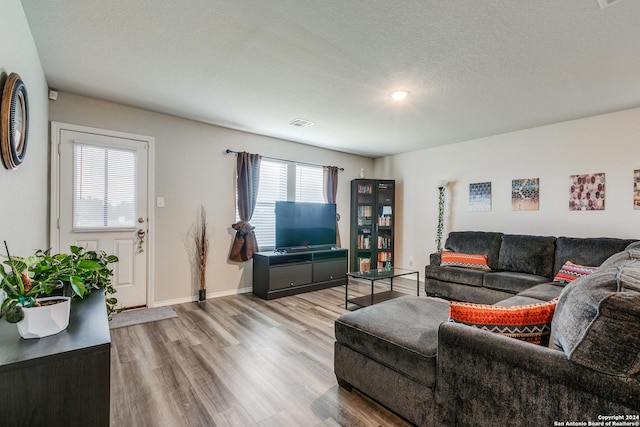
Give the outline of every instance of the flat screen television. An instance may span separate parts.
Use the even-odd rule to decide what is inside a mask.
[[[276,250],[285,250],[293,248],[312,248],[316,246],[334,246],[336,242],[336,204],[277,201],[275,208],[275,233]]]

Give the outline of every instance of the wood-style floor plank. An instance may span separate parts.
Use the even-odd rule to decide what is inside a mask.
[[[112,330],[111,393],[111,426],[194,426],[262,427],[315,426],[322,427],[349,426],[408,426],[405,421],[356,391],[349,392],[338,387],[333,371],[334,319],[347,311],[343,308],[345,286],[267,301],[248,294],[212,299],[204,303],[189,303],[172,306],[179,317]],[[349,285],[349,297],[367,295],[371,284],[352,280]],[[409,294],[415,294],[415,281],[395,279],[394,290]],[[388,290],[388,285],[376,285],[376,291]]]

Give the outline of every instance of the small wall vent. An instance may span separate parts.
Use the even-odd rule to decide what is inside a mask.
[[[315,123],[304,119],[298,118],[294,119],[289,122],[290,125],[302,128],[311,126],[315,124]]]

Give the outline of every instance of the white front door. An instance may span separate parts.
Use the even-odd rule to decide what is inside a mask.
[[[55,252],[68,252],[70,245],[82,246],[88,250],[102,250],[119,258],[119,262],[114,265],[113,285],[117,292],[118,306],[130,308],[148,306],[149,236],[149,149],[152,138],[57,123],[52,123],[52,152],[55,158],[52,162],[52,245]]]

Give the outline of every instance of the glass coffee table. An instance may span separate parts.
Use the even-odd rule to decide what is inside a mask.
[[[375,269],[363,271],[350,272],[346,274],[345,297],[345,308],[349,310],[349,303],[356,305],[359,308],[402,296],[407,294],[399,292],[393,290],[393,278],[403,276],[416,274],[416,293],[419,297],[419,271],[392,267],[383,269]],[[371,281],[371,295],[348,299],[348,292],[349,278],[353,278]],[[382,292],[374,293],[374,282],[385,279],[389,279],[390,289]]]

